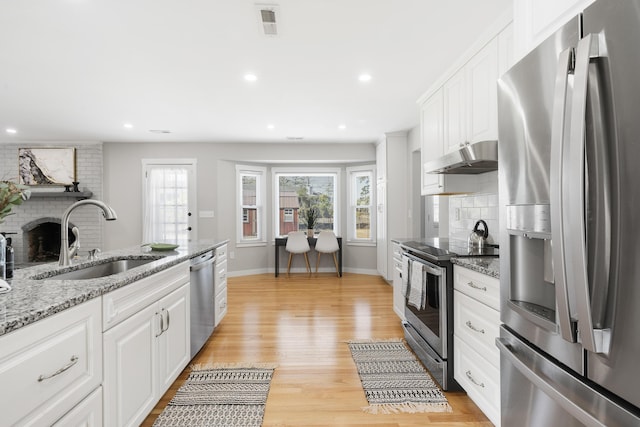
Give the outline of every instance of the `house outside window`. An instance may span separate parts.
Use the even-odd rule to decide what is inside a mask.
[[[266,168],[263,167],[236,165],[238,205],[237,238],[238,245],[245,245],[266,244],[266,238],[265,233],[266,225],[266,215],[264,203],[266,192],[266,185],[265,181],[266,173]]]
[[[305,214],[314,207],[319,213],[319,217],[313,229],[317,232],[324,230],[331,230],[339,235],[338,212],[338,206],[339,170],[335,168],[306,168],[302,169],[282,168],[273,169],[274,177],[274,193],[275,217],[274,231],[275,235],[287,235],[290,231],[307,230]]]
[[[372,186],[375,182],[374,177],[374,165],[363,166],[347,168],[347,174],[349,178],[349,215],[347,227],[348,241],[353,244],[375,244],[375,213]]]
[[[286,208],[284,209],[283,210],[283,221],[286,222],[294,222],[294,209],[290,208]]]

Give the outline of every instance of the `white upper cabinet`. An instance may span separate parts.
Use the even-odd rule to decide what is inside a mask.
[[[430,174],[425,164],[459,148],[462,144],[490,140],[497,140],[497,81],[500,75],[514,63],[513,47],[514,43],[512,23],[502,21],[503,25],[497,28],[490,39],[468,57],[469,59],[443,78],[418,101],[421,125],[422,184],[421,195],[441,194],[476,191],[476,180],[464,175],[448,175]]]
[[[543,41],[570,19],[596,0],[514,0],[513,4],[516,59],[520,59]]]
[[[466,131],[466,93],[465,89],[466,87],[465,70],[463,69],[453,75],[443,86],[444,112],[444,151],[448,152],[456,150],[467,140]]]
[[[498,76],[500,77],[515,64],[515,44],[514,27],[512,23],[501,32],[498,37]]]
[[[504,29],[505,35],[499,34],[493,38],[470,58],[462,67],[448,78],[442,86],[443,107],[444,153],[454,151],[466,143],[472,143],[487,140],[497,140],[497,80],[499,76],[501,54],[507,57],[509,48],[513,45],[512,38],[507,35],[511,33],[511,26]]]
[[[441,156],[444,150],[443,121],[443,89],[440,89],[424,102],[420,107],[421,131],[421,136],[422,140],[421,151],[422,164],[428,161]],[[443,186],[443,177],[438,174],[428,174],[423,168],[421,181],[422,187],[421,194],[436,194],[440,192]]]
[[[468,89],[466,93],[468,110],[465,142],[475,142],[487,140],[497,140],[497,89],[498,67],[498,36],[491,41],[467,63],[465,70]]]
[[[443,86],[444,108],[444,153],[454,151],[466,143],[497,139],[497,94],[498,62],[498,49],[499,41],[497,36],[475,54],[463,67],[446,81]]]

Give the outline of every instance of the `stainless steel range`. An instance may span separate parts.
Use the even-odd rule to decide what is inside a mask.
[[[453,377],[453,265],[450,258],[457,257],[476,257],[481,256],[498,257],[498,249],[494,245],[481,248],[471,248],[466,241],[441,238],[400,241],[400,245],[403,250],[403,285],[406,289],[404,331],[407,342],[443,389],[444,390],[460,390],[461,388]]]

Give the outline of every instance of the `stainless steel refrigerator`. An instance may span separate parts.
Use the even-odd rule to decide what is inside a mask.
[[[501,420],[503,426],[639,426],[640,422],[640,220],[640,94],[640,0],[599,0],[583,11],[508,71],[499,81],[499,161],[501,245],[501,334],[496,343],[501,353]]]

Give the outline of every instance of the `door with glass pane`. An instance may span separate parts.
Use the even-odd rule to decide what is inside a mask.
[[[196,221],[195,160],[183,161],[171,161],[143,160],[143,242],[158,242],[178,244],[184,246],[191,240],[197,238]]]

